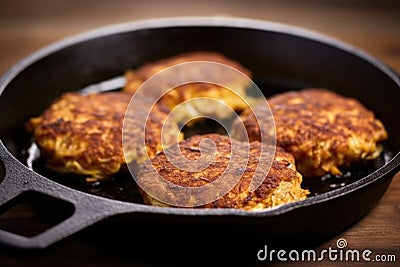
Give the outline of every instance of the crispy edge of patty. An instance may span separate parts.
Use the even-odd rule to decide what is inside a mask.
[[[258,158],[261,152],[260,145],[258,141],[250,143],[250,157],[245,171],[237,184],[224,196],[210,203],[196,208],[234,208],[248,210],[260,210],[291,202],[305,199],[309,191],[301,188],[302,177],[300,173],[296,171],[295,164],[293,156],[282,149],[278,147],[270,170],[261,185],[253,192],[249,192],[248,188],[258,165]],[[180,150],[185,157],[191,160],[196,160],[201,156],[198,150],[199,142],[205,138],[211,138],[215,143],[218,151],[216,157],[211,165],[204,170],[197,172],[189,172],[178,169],[170,163],[163,152],[151,160],[151,164],[162,177],[169,182],[182,186],[203,186],[219,178],[226,168],[231,156],[231,141],[229,137],[217,134],[209,134],[205,135],[196,135],[179,143]],[[147,182],[159,193],[166,194],[164,187],[151,179],[152,174],[147,173],[147,167],[139,166],[138,178],[141,184]],[[138,187],[145,203],[150,205],[167,207],[169,205],[154,198],[145,192],[142,188]],[[239,141],[232,140],[234,143]]]
[[[343,96],[326,89],[318,88],[308,88],[298,91],[289,91],[270,97],[268,102],[275,120],[277,145],[294,155],[298,170],[306,177],[318,177],[326,174],[341,175],[343,168],[348,168],[353,164],[378,158],[382,150],[381,142],[385,141],[388,135],[382,122],[375,117],[373,112],[369,110],[356,99]],[[259,127],[251,110],[247,109],[240,115],[250,140],[260,140],[260,134]],[[241,139],[243,134],[237,132],[236,138]],[[241,121],[235,121],[233,127],[235,128]]]
[[[68,92],[52,102],[50,106],[39,116],[29,120],[26,125],[27,130],[33,133],[34,139],[40,149],[42,157],[46,159],[48,168],[61,173],[69,173],[88,176],[86,180],[90,182],[108,178],[112,174],[116,173],[127,163],[122,149],[122,127],[126,109],[131,98],[130,94],[119,92],[84,95],[73,92]],[[154,157],[162,148],[160,137],[160,128],[167,115],[155,108],[151,113],[146,125],[146,150],[150,157]],[[129,160],[136,160],[134,157]]]
[[[127,83],[123,90],[123,91],[131,93],[135,93],[142,83],[156,73],[174,65],[194,61],[208,61],[215,62],[227,65],[236,69],[243,73],[251,79],[251,73],[248,69],[243,66],[238,62],[234,60],[229,58],[222,54],[217,52],[203,51],[194,51],[179,54],[166,58],[147,63],[134,70],[130,69],[125,72],[125,78],[127,79]],[[210,73],[210,75],[218,75],[214,73]],[[207,87],[206,83],[201,85]]]
[[[246,95],[246,89],[250,83],[249,79],[244,79],[241,77],[228,77],[223,73],[213,73],[206,69],[198,69],[197,72],[207,73],[207,75],[221,79],[221,83],[229,89],[229,90],[222,86],[216,84],[199,82],[191,83],[175,87],[174,89],[163,95],[160,101],[171,110],[184,101],[198,97],[207,97],[223,101],[234,110],[239,112],[248,107],[247,101],[252,101],[252,98]],[[251,78],[251,72],[246,68],[237,62],[226,57],[221,53],[202,51],[196,51],[181,54],[145,64],[135,70],[126,70],[125,75],[127,83],[123,90],[124,92],[135,93],[140,86],[149,78],[153,75],[162,70],[173,65],[193,61],[211,61],[224,64],[234,68],[245,74],[247,77]],[[167,81],[161,81],[157,89],[166,87],[164,91],[170,90],[171,80],[177,79],[179,82],[183,74],[180,73]],[[193,106],[187,108],[187,113],[199,107]],[[193,69],[189,71],[193,74]]]

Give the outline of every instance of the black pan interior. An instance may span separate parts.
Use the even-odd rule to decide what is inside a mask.
[[[30,117],[39,115],[52,101],[66,91],[76,91],[88,85],[121,75],[127,68],[134,68],[144,63],[188,51],[201,50],[217,51],[240,62],[253,72],[255,82],[266,96],[285,91],[311,87],[326,87],[343,95],[357,98],[376,114],[386,127],[389,134],[389,140],[385,145],[385,153],[373,164],[357,168],[341,177],[331,177],[328,183],[315,180],[305,184],[315,195],[341,187],[374,171],[383,165],[399,152],[400,140],[394,137],[400,136],[400,125],[396,122],[400,114],[397,104],[400,97],[398,86],[387,74],[379,70],[369,60],[339,48],[337,43],[327,44],[318,40],[300,37],[295,34],[287,34],[275,31],[265,31],[230,27],[182,26],[131,31],[127,31],[101,36],[66,46],[61,43],[52,48],[55,52],[47,55],[22,70],[17,77],[8,84],[0,98],[1,114],[0,136],[2,141],[12,154],[25,164],[28,156],[27,151],[31,143],[31,137],[24,129],[24,124]],[[45,169],[43,161],[37,160],[34,164],[34,170],[49,178],[78,189],[99,195],[131,202],[142,203],[132,179],[116,175],[112,181],[97,185],[87,185],[69,177],[61,176]]]

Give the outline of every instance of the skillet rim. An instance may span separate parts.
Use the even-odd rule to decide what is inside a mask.
[[[376,58],[356,47],[322,33],[299,27],[282,23],[237,17],[196,17],[169,17],[153,19],[148,19],[104,26],[59,40],[36,51],[19,61],[6,71],[0,78],[0,96],[13,79],[32,64],[56,52],[71,46],[100,37],[140,30],[146,30],[179,27],[220,27],[255,30],[279,33],[309,40],[326,45],[353,55],[373,66],[375,70],[383,72],[387,76],[400,88],[400,80],[396,73]],[[377,170],[346,186],[309,198],[260,211],[247,211],[236,209],[207,209],[158,207],[115,200],[87,193],[67,187],[69,189],[94,197],[109,200],[110,202],[121,203],[140,207],[139,212],[178,215],[229,215],[263,217],[276,216],[300,208],[324,202],[341,197],[361,189],[372,183],[385,178],[400,169],[400,151],[391,160]],[[28,168],[13,156],[0,139],[0,146],[21,168]],[[46,180],[59,184],[29,169],[33,173],[40,176]],[[7,168],[7,163],[3,162]]]

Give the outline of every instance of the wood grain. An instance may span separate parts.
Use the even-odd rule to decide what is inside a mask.
[[[97,0],[81,1],[20,0],[0,1],[0,73],[3,73],[15,63],[36,50],[63,38],[102,26],[149,18],[177,16],[219,15],[252,18],[286,23],[314,30],[339,39],[360,48],[400,73],[400,1],[311,1],[204,1],[200,2],[184,1],[129,1],[117,0],[113,1]],[[315,249],[320,250],[330,246],[335,247],[337,238],[345,238],[352,249],[370,249],[376,252],[394,254],[400,263],[400,174],[393,181],[388,190],[376,207],[365,217],[355,225],[338,236]],[[79,235],[41,254],[22,257],[18,252],[0,249],[0,266],[49,266],[60,265],[103,266],[145,266],[147,261],[133,257],[120,259],[114,253],[98,255],[95,244],[85,242]],[[327,261],[323,264],[330,267],[339,263]],[[338,264],[349,266],[360,264],[342,262]],[[273,263],[280,266],[293,265],[289,263]],[[306,267],[309,262],[295,263]],[[16,213],[24,211],[23,207]]]

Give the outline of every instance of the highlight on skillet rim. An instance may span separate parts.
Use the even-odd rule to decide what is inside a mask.
[[[123,149],[127,162],[131,162],[130,158],[144,158],[144,162],[141,166],[145,173],[144,177],[137,176],[137,164],[128,164],[129,171],[140,188],[157,201],[176,207],[194,207],[208,204],[220,198],[230,191],[241,179],[249,162],[250,150],[249,138],[242,142],[231,142],[229,162],[221,175],[216,179],[201,186],[182,186],[168,181],[158,173],[147,153],[143,151],[143,155],[139,155],[141,150],[136,147],[146,147],[146,122],[152,110],[157,104],[161,98],[178,87],[195,83],[206,83],[220,86],[221,90],[225,90],[247,104],[253,111],[258,123],[262,137],[260,142],[261,150],[257,160],[257,166],[249,185],[249,191],[253,192],[262,184],[271,167],[276,148],[275,127],[271,110],[262,92],[252,80],[243,73],[233,67],[220,63],[208,61],[192,61],[171,66],[155,74],[142,84],[132,97],[125,116],[122,133]],[[240,116],[226,103],[220,99],[209,96],[205,97],[193,97],[179,104],[170,111],[162,127],[161,136],[164,152],[169,163],[178,170],[189,172],[198,172],[212,166],[219,149],[211,138],[205,138],[201,140],[198,149],[201,156],[196,159],[189,159],[183,155],[179,144],[166,147],[165,144],[171,144],[171,138],[175,139],[174,143],[178,143],[180,136],[169,136],[174,124],[178,119],[183,126],[189,124],[196,120],[209,119],[216,121],[224,128],[230,139],[232,139],[231,128],[232,122]],[[244,96],[240,87],[226,80],[244,80],[250,85]],[[207,69],[207,72],[193,72],[189,70]],[[242,123],[240,131],[247,134],[245,127]],[[209,75],[215,72],[219,75]]]

